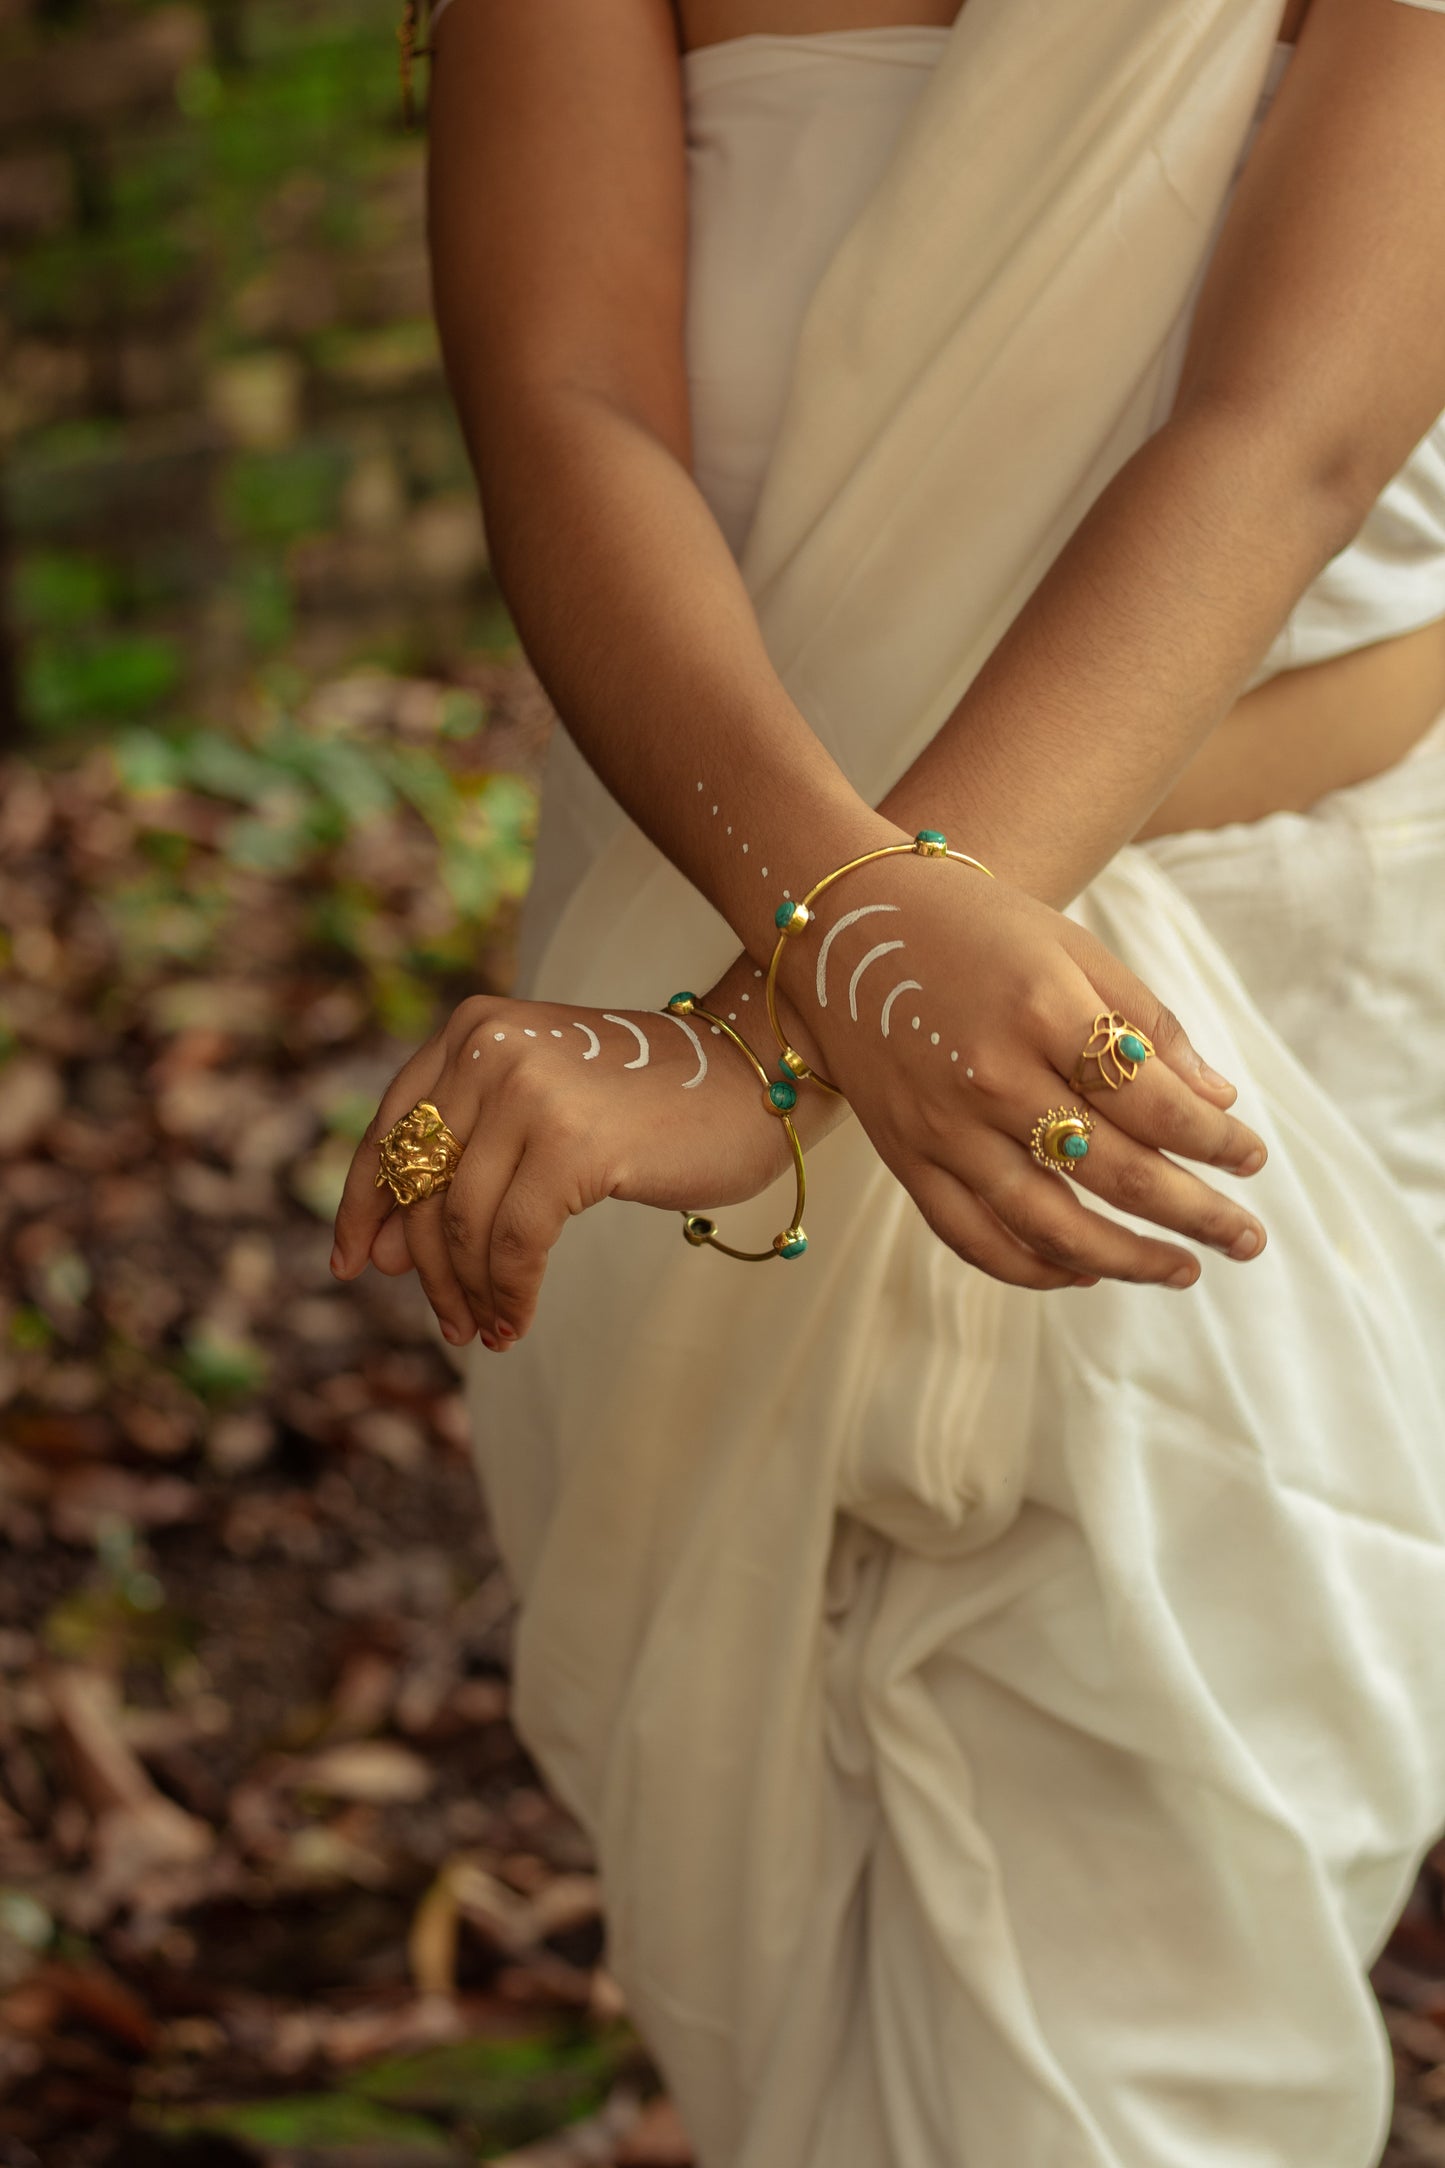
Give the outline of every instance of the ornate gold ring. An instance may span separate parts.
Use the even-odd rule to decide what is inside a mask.
[[[1073,1108],[1049,1109],[1034,1125],[1030,1141],[1030,1149],[1035,1160],[1046,1169],[1076,1177],[1079,1163],[1087,1155],[1094,1119],[1087,1109]]]
[[[403,1206],[438,1195],[451,1183],[464,1149],[434,1104],[423,1100],[391,1126],[379,1143],[379,1167],[374,1186],[389,1188],[398,1204]]]
[[[1150,1040],[1117,1011],[1096,1015],[1091,1035],[1080,1055],[1070,1079],[1070,1088],[1079,1093],[1102,1085],[1113,1091],[1134,1079],[1146,1060],[1154,1056],[1155,1049]],[[1092,1079],[1088,1073],[1091,1065],[1094,1072]]]

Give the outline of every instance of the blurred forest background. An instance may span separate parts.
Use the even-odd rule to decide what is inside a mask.
[[[608,1979],[592,1866],[579,1834],[547,1799],[508,1725],[509,1599],[485,1535],[455,1374],[412,1283],[335,1287],[325,1264],[339,1180],[384,1079],[439,1013],[476,985],[506,986],[549,718],[488,576],[485,542],[430,323],[422,230],[423,138],[401,127],[392,0],[0,0],[0,1542],[0,2163],[5,2168],[427,2168],[497,2159],[536,2168],[684,2168],[689,2150]],[[1445,2162],[1445,1944],[1439,1872],[1428,1871],[1377,1976],[1402,2078],[1393,2168]]]

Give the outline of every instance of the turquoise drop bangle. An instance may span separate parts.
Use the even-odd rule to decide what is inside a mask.
[[[834,1085],[807,1064],[802,1056],[790,1045],[780,1022],[777,1006],[777,979],[780,960],[787,942],[805,931],[814,921],[813,905],[821,895],[851,871],[886,858],[902,855],[950,859],[969,866],[993,879],[992,871],[971,855],[950,848],[944,832],[926,827],[917,832],[912,842],[881,847],[850,860],[821,879],[800,901],[785,899],[775,909],[774,922],[779,934],[767,970],[765,993],[768,1018],[779,1048],[781,1065],[789,1077],[797,1081],[811,1081],[833,1096],[841,1096]]]
[[[683,1211],[683,1238],[694,1248],[708,1246],[741,1261],[768,1261],[776,1256],[790,1261],[806,1253],[809,1241],[801,1223],[806,1197],[806,1174],[803,1154],[790,1113],[797,1100],[797,1087],[787,1074],[772,1080],[750,1045],[726,1019],[702,1006],[691,990],[674,994],[665,1005],[667,1012],[680,1017],[696,1016],[733,1042],[749,1062],[763,1087],[763,1102],[768,1111],[782,1121],[792,1155],[796,1188],[794,1213],[788,1226],[775,1236],[768,1251],[747,1253],[722,1241],[713,1220],[703,1213]]]

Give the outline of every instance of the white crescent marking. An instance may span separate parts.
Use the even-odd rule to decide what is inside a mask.
[[[849,1008],[851,1017],[856,1023],[858,1019],[857,1000],[857,989],[862,975],[871,964],[886,954],[901,949],[905,944],[900,940],[877,945],[865,954],[853,972],[849,986]]]
[[[881,1015],[882,1036],[887,1037],[889,1033],[889,1016],[893,1002],[902,991],[909,990],[922,990],[921,982],[905,980],[900,982],[891,990],[884,1003]]]
[[[680,1087],[686,1089],[694,1088],[703,1081],[709,1069],[705,1051],[695,1031],[682,1017],[671,1011],[657,1012],[665,1016],[687,1034],[696,1052],[699,1066],[695,1074]]]
[[[574,1020],[573,1027],[584,1033],[590,1043],[584,1056],[584,1060],[591,1060],[597,1058],[600,1052],[600,1043],[597,1036],[591,1027]]]
[[[647,1066],[650,1058],[650,1048],[648,1040],[640,1028],[626,1018],[604,1011],[604,1020],[612,1022],[633,1033],[638,1042],[639,1052],[636,1058],[624,1064],[624,1069],[637,1070]]]
[[[825,936],[820,948],[816,972],[816,990],[819,1007],[827,1007],[826,984],[826,966],[831,946],[837,935],[867,915],[883,912],[897,912],[901,906],[876,903],[858,908],[838,919]]]

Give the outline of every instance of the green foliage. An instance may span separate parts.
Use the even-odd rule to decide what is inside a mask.
[[[388,1031],[411,1038],[429,1029],[438,979],[472,972],[479,946],[500,912],[523,897],[530,877],[536,793],[526,779],[462,764],[482,720],[475,697],[457,692],[441,704],[437,742],[427,746],[337,731],[274,707],[245,738],[198,724],[170,733],[130,728],[115,741],[114,756],[123,793],[145,814],[141,849],[149,870],[116,883],[103,902],[118,933],[127,974],[140,977],[180,962],[199,969],[221,960],[245,927],[236,917],[237,880],[285,882],[316,950],[345,960],[366,978],[369,1002]],[[165,814],[189,795],[215,804],[214,843],[198,846],[192,820]],[[318,1194],[329,1194],[334,1169],[317,1171]]]
[[[326,2149],[368,2148],[368,2158],[381,2159],[380,2148],[388,2145],[407,2158],[433,2154],[441,2161],[458,2161],[457,2151],[451,2140],[435,2125],[419,2117],[398,2114],[353,2095],[337,2093],[297,2096],[272,2100],[139,2111],[136,2121],[170,2134],[211,2133],[227,2135],[267,2147],[303,2147],[323,2159]]]
[[[185,664],[175,642],[156,633],[109,631],[102,627],[67,638],[34,639],[24,651],[22,672],[23,692],[28,717],[37,729],[51,734],[81,725],[126,720],[155,709],[178,688]]]
[[[82,630],[115,603],[117,583],[114,571],[97,552],[39,550],[20,560],[14,575],[13,602],[17,624],[31,634],[63,634]]]
[[[348,463],[346,447],[331,441],[314,439],[277,452],[238,454],[228,465],[222,481],[222,513],[228,528],[240,538],[253,543],[282,543],[308,533],[323,531],[334,523]]]
[[[218,1336],[213,1330],[191,1334],[184,1343],[177,1374],[206,1406],[221,1407],[252,1397],[265,1383],[269,1368],[266,1354],[251,1342]]]

